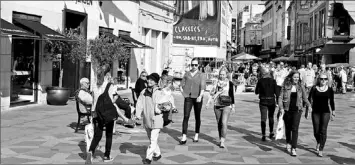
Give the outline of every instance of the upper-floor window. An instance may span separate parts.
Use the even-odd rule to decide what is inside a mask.
[[[313,17],[311,17],[309,23],[310,39],[311,42],[313,39],[313,28],[314,30],[313,25]]]
[[[334,18],[333,24],[334,30],[334,35],[349,35],[350,29],[350,19],[347,17],[341,17],[339,18]]]
[[[319,37],[324,37],[325,35],[325,31],[326,27],[325,29],[326,25],[325,27],[326,22],[326,18],[325,20],[326,16],[325,9],[322,9],[319,13],[319,18],[320,16],[319,23]]]

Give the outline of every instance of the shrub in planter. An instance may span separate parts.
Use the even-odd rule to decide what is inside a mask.
[[[58,87],[51,86],[46,88],[47,96],[47,103],[51,105],[65,105],[69,99],[70,93],[70,89],[62,87],[63,72],[62,63],[63,58],[67,59],[74,63],[78,61],[81,62],[86,60],[87,56],[86,52],[87,48],[87,42],[84,36],[80,35],[80,31],[77,29],[69,29],[64,32],[64,36],[72,40],[71,41],[49,40],[45,40],[45,51],[44,60],[47,61],[51,60],[52,61],[59,61],[59,70],[60,70]]]

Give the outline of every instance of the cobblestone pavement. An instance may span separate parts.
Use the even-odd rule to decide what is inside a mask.
[[[328,137],[323,158],[317,157],[314,149],[316,144],[313,136],[311,120],[307,120],[302,116],[299,135],[298,156],[292,157],[284,151],[284,140],[275,141],[269,139],[265,142],[261,142],[260,125],[260,117],[257,97],[253,94],[242,94],[236,95],[236,113],[230,117],[226,144],[227,148],[221,149],[217,146],[218,140],[217,127],[213,110],[209,109],[202,112],[202,123],[199,143],[192,143],[194,132],[194,118],[192,113],[190,119],[187,145],[182,146],[178,144],[181,134],[183,98],[176,94],[176,103],[180,111],[178,114],[174,114],[173,118],[175,122],[162,130],[159,139],[159,144],[162,151],[162,159],[152,164],[199,164],[210,163],[233,164],[250,163],[254,164],[263,163],[276,163],[335,164],[355,164],[355,93],[344,95],[336,95],[336,108],[337,114],[336,119],[329,124]],[[44,163],[63,164],[83,164],[86,156],[83,129],[74,134],[77,118],[75,107],[75,102],[71,101],[65,106],[32,105],[1,113],[1,164],[40,164]],[[114,158],[113,164],[140,164],[145,156],[146,147],[149,143],[145,132],[140,126],[133,129],[118,126],[116,130],[121,133],[114,136],[111,156]],[[100,157],[103,156],[105,138],[103,137],[94,163],[103,163]]]

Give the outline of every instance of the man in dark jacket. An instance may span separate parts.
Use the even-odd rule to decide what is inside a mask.
[[[259,103],[260,110],[261,116],[261,123],[262,137],[262,141],[266,141],[266,135],[265,137],[266,128],[266,124],[267,116],[269,119],[269,125],[270,133],[269,137],[270,139],[274,138],[273,125],[274,127],[274,114],[276,106],[276,101],[278,98],[279,92],[278,94],[276,88],[277,86],[276,81],[270,76],[270,72],[268,67],[261,67],[261,72],[263,76],[258,82],[255,90],[255,94],[259,95],[260,102]]]

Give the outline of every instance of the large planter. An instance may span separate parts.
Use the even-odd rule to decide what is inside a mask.
[[[47,104],[50,105],[66,105],[68,100],[70,96],[70,90],[69,88],[57,87],[47,87],[46,91],[47,93]]]

